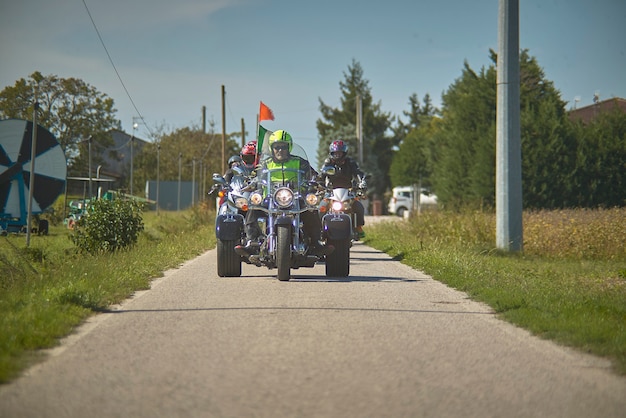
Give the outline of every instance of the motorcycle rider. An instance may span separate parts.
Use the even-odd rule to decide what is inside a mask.
[[[347,156],[348,150],[347,144],[341,140],[333,140],[329,146],[329,157],[325,160],[323,165],[330,165],[335,166],[336,172],[332,177],[328,177],[324,174],[319,174],[317,179],[324,183],[328,179],[332,185],[333,189],[338,188],[353,188],[355,185],[364,192],[368,189],[365,179],[365,174],[359,167],[357,161]],[[361,239],[366,235],[363,230],[364,220],[364,208],[362,204],[359,200],[354,200],[352,204],[352,209],[355,213],[357,226],[356,231]]]
[[[244,172],[248,173],[252,172],[257,164],[257,141],[253,140],[245,144],[242,148],[239,155],[232,156],[228,161],[228,168],[223,177],[229,184],[234,174],[233,169],[236,165],[242,167]]]
[[[271,156],[263,160],[257,168],[257,172],[263,169],[275,169],[281,167],[300,170],[305,172],[305,180],[314,179],[317,173],[310,165],[309,161],[296,155],[292,155],[293,139],[289,133],[283,130],[277,130],[270,135],[268,142],[271,152]],[[330,253],[334,248],[331,246],[326,246],[320,241],[322,228],[320,216],[316,211],[306,211],[301,213],[300,218],[303,223],[303,228],[305,233],[310,239],[310,249],[313,254],[318,255],[322,255]],[[253,247],[258,246],[258,239],[261,233],[258,223],[258,219],[264,212],[260,210],[249,210],[246,217],[245,228],[246,235],[248,242],[244,248],[248,253]],[[276,181],[285,182],[284,173],[280,178],[276,178]],[[252,182],[254,185],[255,178]]]

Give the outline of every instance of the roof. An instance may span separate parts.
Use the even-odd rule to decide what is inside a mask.
[[[572,110],[568,114],[571,121],[579,119],[584,123],[588,123],[597,117],[599,114],[609,112],[618,109],[625,113],[626,113],[626,99],[616,97],[602,101],[599,101],[591,105]]]

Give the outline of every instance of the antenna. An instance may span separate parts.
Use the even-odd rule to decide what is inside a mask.
[[[577,103],[581,101],[581,97],[579,96],[575,96],[574,99],[574,109],[578,108],[577,107]]]
[[[600,100],[600,94],[598,90],[597,89],[594,93],[593,99],[594,103],[598,103]]]

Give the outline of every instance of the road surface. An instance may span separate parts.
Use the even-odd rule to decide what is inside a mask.
[[[321,264],[312,269],[295,269],[293,281],[278,282],[275,270],[244,265],[242,278],[217,278],[214,249],[155,280],[151,290],[142,292],[107,313],[98,314],[51,352],[49,358],[12,383],[0,387],[0,417],[378,417],[626,417],[626,379],[612,374],[606,361],[557,346],[497,319],[489,308],[359,242],[353,247],[351,273],[348,279],[326,278]]]

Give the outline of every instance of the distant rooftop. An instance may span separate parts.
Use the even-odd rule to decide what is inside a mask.
[[[575,120],[579,119],[583,121],[583,123],[588,123],[597,117],[599,114],[612,111],[618,109],[625,113],[626,113],[626,99],[618,98],[617,97],[601,101],[597,101],[596,103],[583,107],[569,111],[569,116],[570,120]]]

